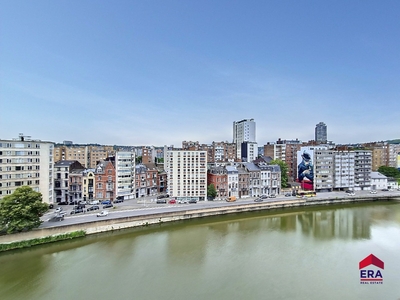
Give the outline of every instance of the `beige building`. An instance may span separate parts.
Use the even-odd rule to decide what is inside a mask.
[[[29,186],[34,190],[41,193],[43,198],[43,202],[51,204],[54,203],[53,183],[54,171],[54,163],[53,159],[54,143],[37,140],[33,140],[26,136],[20,134],[18,138],[10,140],[0,140],[0,200],[5,196],[13,193],[19,186]]]
[[[92,146],[70,145],[62,145],[54,147],[54,161],[67,160],[72,160],[80,162],[84,167],[89,168],[96,168],[97,164],[101,161],[106,159],[107,157],[114,156],[115,152],[112,146]]]

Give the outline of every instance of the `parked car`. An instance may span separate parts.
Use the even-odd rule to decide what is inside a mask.
[[[68,205],[78,205],[78,201],[72,201],[68,203],[70,204]]]
[[[49,204],[49,209],[53,209],[54,208],[54,204]]]
[[[355,196],[355,193],[354,192],[345,193],[349,196]]]
[[[263,199],[261,198],[257,198],[253,201],[256,202],[263,202]]]
[[[171,204],[176,204],[176,200],[175,199],[171,199],[171,201],[170,199],[168,203]]]
[[[87,211],[92,211],[101,209],[99,208],[101,207],[94,205],[96,206],[92,206],[87,209]]]
[[[389,189],[382,189],[382,191],[389,191]]]
[[[108,208],[112,208],[113,206],[114,205],[110,203],[108,204],[103,205],[103,209]]]
[[[168,198],[170,196],[167,194],[163,194],[165,195],[161,195],[157,196],[157,200],[158,199]]]
[[[276,195],[274,194],[272,194],[268,197],[271,198],[276,198]]]
[[[286,192],[285,197],[291,197],[293,195],[289,193],[287,193]]]
[[[188,203],[187,200],[178,200],[178,204],[187,204]]]
[[[188,203],[193,204],[197,203],[197,200],[193,199],[190,199],[188,202]]]
[[[258,198],[262,199],[266,199],[269,197],[266,195],[262,195]]]
[[[167,202],[167,200],[165,199],[157,199],[156,203],[159,204],[166,204]]]
[[[84,205],[88,204],[87,201],[82,200],[77,202],[79,203],[77,204],[83,204]]]
[[[81,204],[77,205],[73,208],[76,209],[81,209],[85,208],[85,205]]]
[[[111,200],[105,200],[100,203],[103,205],[111,204]]]
[[[101,212],[97,214],[97,217],[107,216],[109,213],[108,211],[103,211],[105,210],[101,211]]]
[[[92,200],[94,201],[90,201],[89,204],[92,205],[96,205],[100,204],[100,201],[98,200]]]
[[[61,201],[63,202],[59,202],[58,205],[68,205],[68,202],[67,202]]]
[[[72,215],[73,214],[83,213],[83,209],[82,208],[78,208],[73,210],[69,213]]]
[[[114,203],[122,203],[123,201],[123,199],[119,198],[121,199],[118,199],[114,200]]]

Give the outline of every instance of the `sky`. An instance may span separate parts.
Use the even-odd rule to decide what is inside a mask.
[[[82,144],[180,146],[184,140],[207,144],[220,141],[233,142],[233,122],[253,118],[256,123],[256,138],[259,146],[280,139],[313,140],[316,123],[324,122],[328,129],[328,140],[338,144],[378,141],[400,138],[400,1],[340,0],[336,1],[200,0],[145,0],[141,1],[63,0],[0,0],[0,139],[12,139],[22,133],[35,139],[60,143],[67,140]]]

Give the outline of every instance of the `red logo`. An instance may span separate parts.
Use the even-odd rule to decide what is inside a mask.
[[[383,277],[382,273],[380,269],[384,270],[384,262],[372,254],[371,254],[359,262],[360,278],[360,283],[365,284],[382,284],[383,282]],[[375,269],[371,269],[371,266],[375,267],[373,268]],[[365,268],[369,267],[369,269]]]

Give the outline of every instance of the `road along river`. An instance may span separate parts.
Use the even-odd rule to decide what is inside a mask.
[[[388,299],[399,300],[400,293],[400,202],[384,202],[307,207],[269,211],[257,211],[187,220],[91,235],[83,238],[8,252],[0,254],[0,300],[36,299],[44,300],[83,299],[87,300],[118,299],[216,299],[220,300],[229,299]],[[383,280],[381,284],[361,284],[359,262],[372,253],[384,263],[384,269],[380,269]],[[376,271],[376,266],[368,266],[369,269]]]

